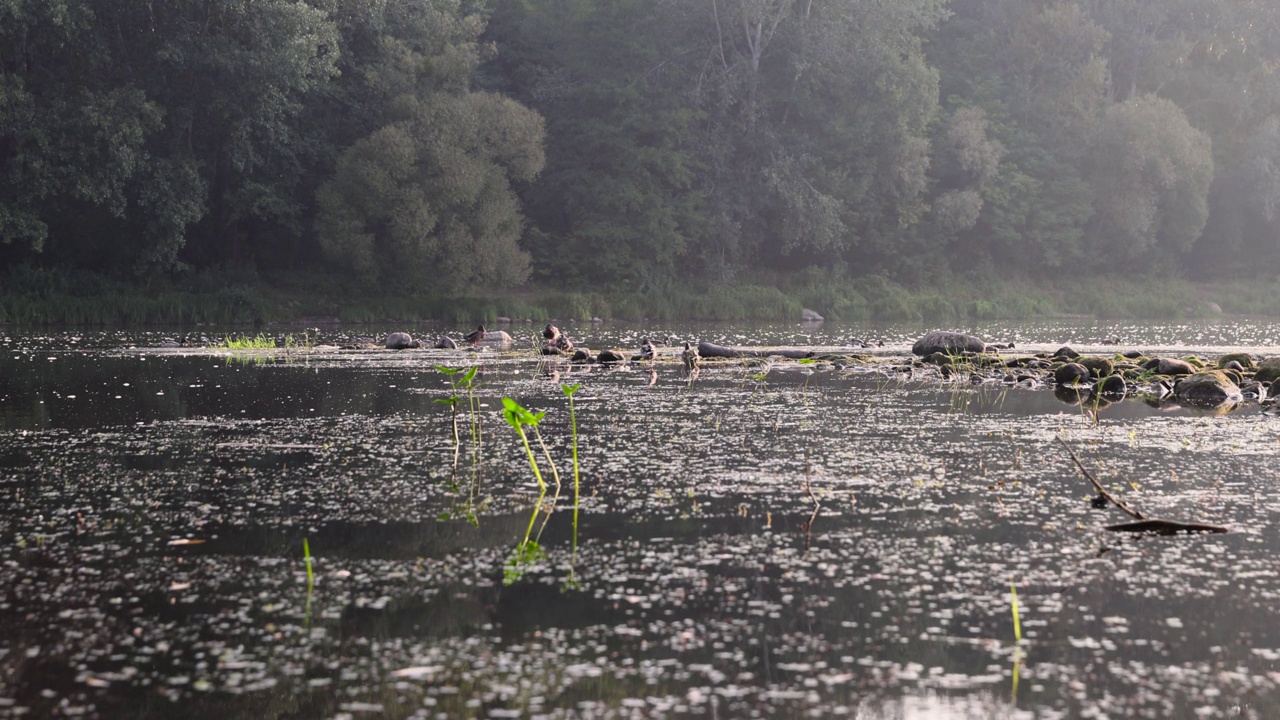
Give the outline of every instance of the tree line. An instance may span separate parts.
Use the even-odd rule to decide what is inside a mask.
[[[145,280],[210,269],[275,274],[326,271],[385,288],[410,287],[447,295],[522,285],[655,291],[690,283],[766,282],[809,272],[840,279],[876,273],[919,284],[942,272],[1033,278],[1102,272],[1272,278],[1280,250],[1280,5],[1260,0],[416,0],[0,0],[0,265],[88,269]]]

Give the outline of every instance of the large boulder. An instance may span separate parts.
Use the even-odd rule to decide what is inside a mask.
[[[939,352],[946,354],[965,352],[982,353],[986,347],[985,342],[975,336],[953,331],[931,331],[916,341],[912,348],[913,354],[924,357]]]
[[[387,335],[385,342],[385,348],[390,349],[397,350],[413,348],[419,348],[421,345],[419,341],[413,340],[411,336],[407,333],[401,332],[394,332]]]
[[[1238,403],[1243,401],[1243,393],[1227,372],[1219,370],[1210,370],[1189,375],[1181,379],[1174,388],[1174,393],[1181,402],[1191,405],[1198,405],[1214,407],[1227,403]]]
[[[488,330],[485,335],[484,339],[480,342],[480,346],[501,350],[507,350],[512,348],[514,343],[512,336],[505,331],[499,330]]]
[[[1054,377],[1056,383],[1060,386],[1076,385],[1088,382],[1090,375],[1090,371],[1084,366],[1078,363],[1065,363],[1055,370]]]
[[[1256,367],[1256,363],[1250,353],[1229,353],[1219,357],[1218,364],[1219,369],[1226,367],[1228,363],[1235,362],[1239,364],[1243,369],[1251,369]]]
[[[1075,362],[1083,366],[1088,369],[1093,378],[1101,378],[1109,376],[1114,373],[1114,363],[1109,359],[1104,357],[1090,356],[1076,358]]]

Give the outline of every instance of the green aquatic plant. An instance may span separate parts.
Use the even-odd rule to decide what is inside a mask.
[[[313,559],[309,547],[309,542],[307,538],[304,538],[303,542],[304,560],[308,585],[308,594],[312,591],[314,584]]]
[[[570,415],[570,425],[572,441],[573,486],[572,543],[569,576],[565,583],[566,588],[578,589],[580,586],[576,579],[575,570],[576,555],[578,542],[578,529],[580,501],[580,472],[578,452],[578,437],[574,399],[574,394],[581,388],[581,384],[562,384],[561,388],[568,400]]]
[[[243,335],[236,338],[225,336],[223,346],[225,349],[237,350],[262,349],[275,349],[277,345],[275,340],[263,334],[259,334],[251,338]]]
[[[1022,639],[1019,603],[1015,584],[1010,580],[1011,604],[1015,642],[1011,683],[1011,702],[1016,703],[1022,659],[1022,653],[1021,649]]]
[[[304,613],[305,623],[309,625],[311,613],[314,585],[313,560],[310,550],[308,539],[304,537],[303,544],[304,561],[307,579],[307,592]]]
[[[436,399],[435,403],[449,406],[451,413],[451,426],[454,442],[454,456],[450,481],[452,492],[461,492],[457,477],[461,446],[458,417],[458,407],[464,397],[468,408],[471,446],[471,474],[467,484],[467,498],[454,509],[474,526],[478,526],[478,516],[476,512],[477,499],[480,489],[481,451],[483,436],[478,399],[474,393],[479,383],[475,380],[478,368],[477,364],[464,368],[452,368],[444,366],[434,366],[437,370],[449,377],[454,394],[448,397]],[[453,517],[455,513],[444,513],[442,519]]]
[[[1020,644],[1022,641],[1022,636],[1020,620],[1020,614],[1018,597],[1015,584],[1011,580],[1010,584],[1012,617],[1015,638],[1015,642]]]
[[[559,475],[542,438],[539,425],[546,412],[533,413],[508,397],[503,397],[503,418],[515,430],[523,445],[532,472],[539,488],[539,495],[534,507],[523,539],[504,568],[504,585],[510,585],[520,579],[528,566],[545,556],[538,542],[546,521],[540,527],[537,535],[532,534],[538,517],[542,511],[548,488],[525,428],[531,429],[547,461],[555,483],[557,498],[560,487]]]

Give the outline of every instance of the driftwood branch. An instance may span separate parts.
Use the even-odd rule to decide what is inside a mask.
[[[1216,534],[1229,532],[1227,527],[1201,523],[1189,523],[1148,517],[1119,500],[1105,489],[1093,474],[1085,467],[1062,437],[1058,436],[1058,440],[1077,467],[1103,498],[1136,520],[1132,522],[1105,526],[1106,530],[1116,532],[1152,532],[1160,534],[1175,534],[1180,532],[1193,533],[1211,533]]]
[[[1102,496],[1121,510],[1138,521],[1148,520],[1146,516],[1140,512],[1130,507],[1109,493],[1091,472],[1081,462],[1062,437],[1058,436],[1058,440],[1078,468]]]

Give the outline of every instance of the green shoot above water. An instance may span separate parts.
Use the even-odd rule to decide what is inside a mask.
[[[504,585],[510,585],[519,580],[528,566],[545,555],[532,532],[541,509],[548,489],[525,428],[531,428],[552,472],[558,497],[560,482],[558,473],[542,439],[538,425],[544,416],[544,412],[533,413],[507,397],[503,397],[503,417],[521,439],[532,471],[540,491],[522,542],[518,546],[504,569]]]
[[[572,436],[573,484],[574,493],[573,502],[572,533],[572,546],[569,576],[565,583],[566,587],[579,588],[576,578],[574,564],[576,560],[580,495],[580,476],[578,454],[578,439],[575,409],[573,396],[581,388],[581,384],[562,384],[562,389],[569,402],[571,432]]]
[[[1012,608],[1012,612],[1015,640],[1017,643],[1021,643],[1022,639],[1020,620],[1020,614],[1019,605],[1016,587],[1011,580],[1010,584]]]

